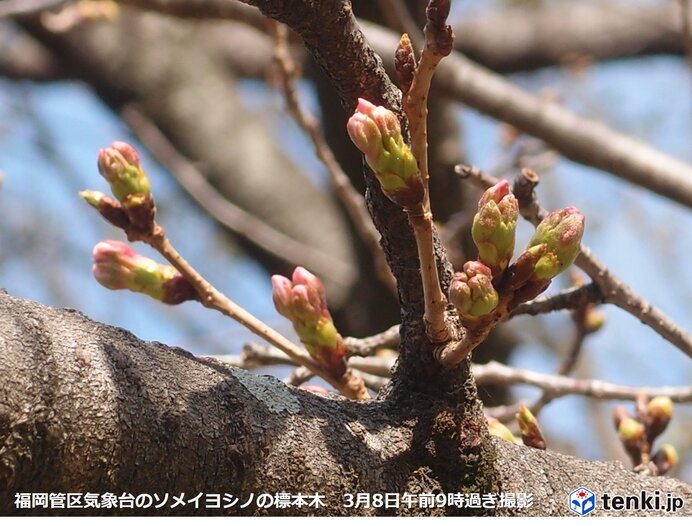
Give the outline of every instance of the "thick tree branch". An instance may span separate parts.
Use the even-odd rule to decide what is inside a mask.
[[[470,468],[456,447],[448,457],[441,429],[444,412],[439,400],[421,395],[417,404],[398,406],[385,401],[358,404],[291,389],[278,380],[206,362],[179,349],[143,342],[122,330],[98,324],[73,311],[53,309],[0,294],[0,336],[3,342],[0,378],[0,510],[13,513],[15,491],[66,492],[78,488],[92,492],[135,493],[226,492],[246,497],[251,493],[300,492],[325,494],[326,509],[229,509],[217,513],[242,514],[316,514],[341,515],[370,514],[378,510],[344,508],[343,493],[496,491],[533,493],[532,508],[489,510],[496,514],[562,515],[570,513],[564,503],[567,493],[589,480],[589,488],[598,493],[627,494],[659,490],[692,500],[692,487],[671,478],[640,476],[615,463],[593,463],[546,451],[538,451],[492,439],[480,450],[482,456],[493,460],[493,468],[484,473],[464,472]],[[440,509],[441,514],[459,513],[457,508]],[[409,513],[430,514],[432,509],[418,509]],[[180,513],[165,508],[155,513]],[[111,510],[81,510],[92,514]],[[487,514],[488,510],[463,510]]]
[[[680,9],[675,2],[670,1],[648,6],[612,2],[597,4],[589,2],[573,2],[556,5],[545,4],[538,9],[512,8],[463,20],[454,28],[458,36],[457,49],[472,59],[495,71],[507,73],[569,63],[580,58],[596,61],[659,53],[680,55],[684,53]]]
[[[303,243],[273,228],[261,219],[236,206],[213,187],[195,165],[178,152],[151,120],[133,106],[125,106],[121,113],[122,117],[150,152],[171,174],[188,194],[212,217],[235,233],[293,266],[305,266],[320,275],[330,275],[330,269],[337,268],[340,273],[355,273],[352,265]]]

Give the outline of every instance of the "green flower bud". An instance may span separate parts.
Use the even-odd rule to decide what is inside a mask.
[[[662,433],[667,427],[673,415],[673,401],[668,396],[658,396],[653,398],[648,402],[647,407],[648,422],[647,431],[647,438],[651,442]]]
[[[472,229],[472,237],[479,251],[479,259],[491,268],[494,273],[502,272],[508,265],[514,252],[516,225],[518,214],[518,202],[510,190],[507,180],[503,180],[485,191],[478,204],[478,212],[474,217]]]
[[[454,304],[461,318],[472,320],[491,313],[497,306],[499,302],[499,297],[492,284],[492,274],[490,269],[479,261],[468,261],[463,268],[463,272],[457,272],[453,277],[449,290],[450,301]]]
[[[546,443],[536,418],[526,406],[522,405],[521,404],[519,412],[517,412],[515,416],[520,428],[523,443],[527,446],[542,450],[546,449]]]
[[[500,421],[493,417],[486,416],[488,430],[491,435],[499,437],[512,443],[519,444],[520,442],[505,425],[500,422]]]
[[[546,252],[536,263],[534,267],[533,280],[550,280],[573,263],[579,253],[584,227],[584,217],[575,207],[568,207],[550,213],[538,226],[528,245],[529,249],[538,245],[545,244],[547,248]]]
[[[187,300],[198,299],[198,295],[190,283],[172,266],[158,264],[154,261],[138,254],[128,245],[117,241],[107,240],[99,243],[94,247],[93,254],[94,264],[92,269],[95,279],[103,286],[109,289],[116,290],[124,289],[145,294],[155,299],[168,304],[177,304]]]
[[[312,357],[334,376],[342,376],[346,369],[345,360],[346,348],[342,337],[335,327],[327,306],[325,290],[321,281],[315,276],[302,267],[296,267],[291,280],[279,275],[272,276],[273,294],[273,300],[278,312],[291,321],[297,334]]]
[[[652,462],[656,465],[659,475],[663,475],[667,473],[679,463],[679,457],[675,448],[669,444],[665,444],[653,455]]]
[[[618,431],[618,435],[632,461],[635,466],[640,464],[642,460],[642,453],[645,431],[645,427],[642,423],[635,419],[630,417],[623,417],[619,424]]]
[[[394,202],[405,208],[412,208],[421,204],[425,195],[424,185],[418,169],[417,162],[402,136],[399,120],[393,112],[381,106],[377,106],[361,98],[355,112],[347,122],[347,131],[354,144],[364,154],[366,161],[375,174],[385,195]]]
[[[150,195],[150,183],[140,163],[139,155],[132,146],[124,142],[114,142],[110,148],[101,149],[98,158],[98,168],[100,173],[109,182],[113,195],[122,202],[128,195],[136,194]]]

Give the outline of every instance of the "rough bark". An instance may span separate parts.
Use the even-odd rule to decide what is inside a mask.
[[[14,514],[15,492],[93,492],[134,493],[226,492],[239,496],[268,492],[323,493],[327,506],[319,515],[386,513],[375,509],[346,510],[343,494],[361,492],[533,492],[534,505],[522,512],[534,515],[562,515],[570,513],[565,504],[568,492],[584,484],[597,493],[638,494],[643,490],[670,492],[689,501],[692,487],[673,479],[639,476],[615,463],[589,462],[547,451],[543,452],[489,438],[459,425],[457,406],[419,392],[403,399],[386,395],[364,405],[292,389],[272,377],[261,376],[198,358],[184,350],[139,340],[126,331],[94,322],[77,312],[47,307],[0,292],[0,512]],[[262,514],[299,513],[295,510],[236,508],[225,513]],[[460,513],[456,508],[403,510],[398,513]],[[465,513],[490,514],[494,510],[464,509]],[[161,513],[180,513],[163,507]]]

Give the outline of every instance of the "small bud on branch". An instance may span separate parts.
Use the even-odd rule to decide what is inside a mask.
[[[114,290],[129,290],[147,295],[166,304],[178,304],[188,300],[198,299],[198,295],[192,286],[174,267],[167,265],[161,265],[150,259],[136,253],[128,244],[117,241],[107,240],[99,243],[94,247],[93,254],[94,264],[92,270],[95,279],[106,288]]]
[[[485,191],[478,204],[478,212],[474,218],[472,228],[472,237],[479,251],[479,259],[491,268],[494,275],[499,275],[507,266],[512,257],[515,244],[515,236],[518,213],[518,202],[510,190],[509,183],[503,180]]]
[[[272,276],[273,294],[273,301],[278,312],[291,321],[296,332],[310,354],[328,373],[337,378],[343,375],[346,370],[345,357],[347,350],[342,337],[334,325],[326,303],[326,296],[323,284],[317,277],[301,267],[296,267],[291,280],[283,276],[277,275]]]
[[[361,98],[355,112],[347,122],[347,131],[354,144],[364,155],[367,163],[374,172],[385,195],[394,202],[407,209],[413,208],[422,204],[425,194],[425,189],[418,168],[416,160],[404,141],[401,131],[399,120],[393,112],[381,106],[377,106]]]

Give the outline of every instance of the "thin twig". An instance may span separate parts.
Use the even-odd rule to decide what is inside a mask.
[[[348,337],[344,338],[344,342],[348,350],[348,356],[372,356],[378,350],[385,348],[397,348],[400,342],[399,325],[394,325],[383,332],[375,335],[363,338],[358,338]]]
[[[252,369],[260,367],[281,365],[298,366],[297,362],[277,348],[257,343],[249,343],[244,346],[242,355],[213,355],[212,358],[246,369]],[[390,377],[390,372],[396,360],[396,356],[360,357],[356,356],[348,359],[348,365],[356,370],[377,376]]]
[[[648,396],[668,396],[675,402],[692,402],[692,387],[632,387],[613,384],[597,380],[574,379],[559,375],[540,373],[524,369],[509,367],[497,362],[491,362],[483,365],[474,364],[472,371],[478,385],[483,385],[499,383],[506,385],[525,384],[540,388],[557,398],[568,395],[582,395],[601,400],[636,400],[637,396],[644,394]]]
[[[297,387],[311,380],[315,375],[308,369],[302,366],[295,368],[284,381],[287,384],[292,386]]]
[[[379,278],[392,293],[396,293],[396,283],[387,263],[379,243],[380,237],[368,213],[364,198],[353,186],[339,164],[321,131],[318,121],[301,104],[296,85],[297,69],[288,49],[288,34],[286,26],[269,18],[268,25],[275,42],[274,51],[274,60],[280,74],[282,91],[290,114],[311,140],[316,155],[330,174],[334,190],[350,217],[358,234],[373,256],[375,270]]]
[[[660,396],[667,396],[677,403],[692,403],[692,386],[678,387],[634,387],[608,383],[598,380],[589,380],[568,378],[563,375],[540,373],[520,368],[509,367],[494,361],[487,364],[472,364],[472,373],[478,385],[502,384],[507,385],[531,385],[542,389],[555,398],[571,395],[579,395],[602,400],[636,400],[637,396],[643,394],[649,397]],[[208,357],[239,367],[252,368],[270,365],[297,365],[286,356],[276,349],[258,344],[252,344],[241,357],[234,355],[217,355]],[[389,379],[391,360],[378,358],[368,358],[359,363],[355,358],[348,361],[354,368],[385,379]],[[520,404],[485,409],[490,415],[499,418],[506,414],[513,418]]]
[[[533,316],[547,313],[559,310],[574,309],[587,304],[602,303],[603,297],[599,288],[594,282],[590,284],[572,287],[564,290],[552,296],[544,296],[522,304],[515,308],[510,314],[510,318],[519,315],[529,315]]]
[[[368,398],[367,392],[364,388],[362,381],[354,376],[349,370],[340,378],[334,378],[324,372],[316,361],[311,358],[306,352],[275,330],[237,305],[215,288],[198,273],[177,251],[171,244],[161,228],[157,226],[154,234],[146,241],[180,272],[193,286],[200,296],[200,301],[204,306],[216,310],[233,319],[254,333],[281,350],[294,362],[305,367],[315,374],[321,377],[347,397],[356,400]]]
[[[41,12],[58,8],[75,1],[76,0],[5,0],[0,3],[0,18],[21,17],[33,15]]]
[[[558,376],[566,376],[570,374],[575,367],[587,336],[592,333],[587,322],[587,317],[593,305],[586,303],[581,305],[573,311],[572,316],[575,328],[575,333],[567,353],[562,360],[555,374]],[[540,397],[531,405],[530,410],[535,416],[548,404],[556,398],[554,392],[543,391]]]
[[[350,274],[355,271],[351,266],[340,260],[302,243],[275,229],[263,221],[235,205],[218,192],[189,160],[180,154],[151,120],[133,106],[126,106],[121,113],[122,118],[132,129],[154,157],[163,165],[194,200],[217,221],[248,241],[291,265],[307,266],[318,275],[334,275],[333,269],[338,268],[340,273]]]
[[[442,343],[448,341],[450,337],[445,318],[446,298],[441,288],[434,250],[429,193],[429,176],[427,142],[427,101],[433,75],[436,68],[440,61],[451,52],[453,39],[451,27],[445,24],[450,6],[449,0],[430,0],[426,10],[426,24],[424,29],[425,43],[410,87],[403,98],[403,107],[409,122],[412,153],[417,160],[418,166],[425,188],[425,196],[420,209],[407,211],[415,236],[419,255],[425,305],[425,318],[428,335],[433,342]]]
[[[647,325],[687,355],[692,357],[692,336],[664,314],[661,310],[651,304],[636,293],[609,270],[592,252],[586,245],[582,244],[580,253],[575,262],[577,266],[584,270],[598,287],[603,297],[603,302],[615,305],[628,312]],[[522,215],[526,214],[526,218],[535,225],[548,213],[542,208],[534,196],[523,196],[517,195]],[[456,172],[484,188],[487,188],[497,183],[497,179],[475,167],[457,166]],[[528,197],[528,201],[522,203],[523,197]]]
[[[436,74],[436,84],[446,95],[502,122],[506,122],[527,133],[543,140],[560,154],[576,162],[603,170],[687,206],[692,206],[692,166],[654,148],[650,145],[618,132],[601,123],[581,117],[559,104],[541,99],[508,82],[505,78],[478,65],[458,53],[452,53],[440,66]],[[374,24],[363,21],[359,23],[377,52],[385,53],[396,46],[399,38],[394,33]]]

